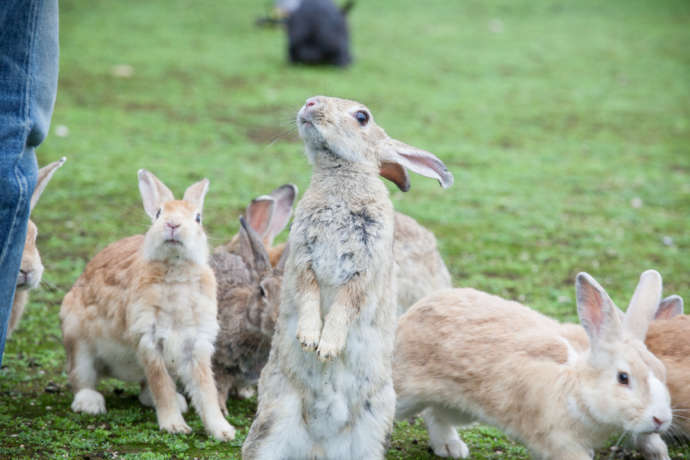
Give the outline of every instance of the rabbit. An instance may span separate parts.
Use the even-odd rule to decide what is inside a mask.
[[[215,249],[210,262],[216,276],[218,288],[218,320],[220,328],[213,360],[213,367],[221,410],[227,414],[226,404],[229,393],[233,390],[240,396],[247,397],[253,395],[253,388],[268,357],[271,338],[277,316],[282,278],[282,263],[271,263],[271,254],[285,255],[284,246],[272,248],[273,238],[282,231],[289,219],[297,190],[296,185],[286,184],[273,191],[271,195],[258,197],[249,204],[246,211],[247,221],[242,217],[240,231],[230,242]]]
[[[411,217],[399,212],[395,212],[394,220],[395,224],[394,235],[394,254],[396,269],[398,314],[400,315],[407,311],[416,301],[433,292],[452,287],[451,276],[440,254],[434,234]]]
[[[226,441],[234,438],[235,431],[221,413],[211,367],[211,359],[218,330],[215,277],[208,263],[209,251],[201,217],[203,202],[210,183],[205,178],[186,189],[183,200],[175,200],[171,191],[151,173],[143,169],[138,171],[138,182],[145,210],[153,222],[145,235],[135,235],[110,244],[92,259],[62,302],[60,316],[70,384],[75,395],[71,407],[73,411],[93,414],[106,413],[104,397],[95,389],[98,381],[105,376],[141,383],[140,402],[155,406],[159,429],[173,433],[189,433],[191,429],[180,414],[188,409],[185,398],[176,392],[175,377],[181,380],[207,431],[216,439]]]
[[[690,438],[690,358],[690,315],[683,315],[683,299],[679,296],[675,295],[666,298],[661,302],[655,315],[655,319],[649,326],[646,339],[646,344],[649,350],[664,363],[667,371],[667,384],[670,392],[674,415],[674,421],[671,434]]]
[[[7,338],[9,338],[18,325],[28,300],[30,290],[39,286],[44,270],[36,242],[38,231],[34,222],[30,218],[28,222],[24,249],[22,255],[20,269],[17,278],[16,289],[7,331]],[[63,157],[59,160],[51,163],[39,169],[37,180],[30,202],[30,212],[33,210],[45,188],[55,172],[64,164],[67,158]]]
[[[672,415],[663,364],[646,349],[643,342],[646,328],[661,296],[661,276],[651,269],[642,275],[628,312],[622,316],[602,287],[589,274],[581,273],[576,276],[577,311],[589,346],[584,351],[568,337],[577,331],[573,328],[562,329],[559,323],[521,304],[469,288],[445,290],[425,297],[400,318],[396,337],[393,372],[397,397],[396,418],[403,419],[421,412],[426,422],[433,451],[441,457],[468,458],[469,450],[456,431],[455,425],[477,420],[496,426],[524,443],[537,459],[592,460],[593,449],[606,441],[612,433],[623,430],[634,434],[646,458],[669,459],[666,446],[660,436],[671,425]]]
[[[324,64],[344,67],[350,64],[352,59],[349,48],[349,34],[346,17],[346,13],[352,7],[349,3],[342,11],[330,0],[301,0],[300,4],[287,18],[288,51],[290,62],[308,64]]]
[[[386,439],[392,428],[395,401],[391,364],[396,316],[396,298],[393,251],[394,213],[386,186],[377,178],[379,174],[395,182],[401,190],[408,191],[409,183],[406,168],[426,176],[436,178],[445,187],[452,185],[453,177],[442,162],[431,154],[389,138],[374,121],[368,108],[355,101],[319,96],[308,99],[297,115],[298,131],[305,144],[305,152],[313,168],[310,185],[297,207],[289,236],[278,318],[268,361],[260,375],[257,414],[242,448],[244,460],[258,459],[299,458],[321,459],[382,458]]]
[[[247,207],[240,231],[228,244],[218,247],[214,252],[210,261],[218,283],[218,314],[220,327],[213,362],[221,409],[227,415],[226,403],[229,394],[234,393],[243,398],[252,396],[260,372],[267,361],[279,307],[283,265],[286,258],[285,244],[272,247],[273,238],[287,225],[297,190],[296,185],[286,184],[266,195],[255,198]],[[394,238],[396,264],[403,268],[397,270],[399,311],[407,309],[419,298],[436,290],[450,287],[450,275],[438,251],[435,236],[407,215],[396,212]],[[268,256],[271,266],[264,262]]]

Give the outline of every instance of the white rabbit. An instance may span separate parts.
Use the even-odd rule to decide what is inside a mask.
[[[624,431],[634,434],[647,458],[668,459],[667,449],[659,435],[671,425],[672,417],[663,364],[648,351],[643,342],[645,332],[661,296],[661,278],[656,271],[647,271],[642,276],[631,305],[622,321],[618,310],[601,286],[587,274],[581,272],[576,279],[577,309],[583,328],[567,327],[523,305],[472,289],[452,289],[433,294],[417,302],[399,321],[395,344],[394,377],[397,396],[396,417],[405,418],[421,412],[427,424],[431,446],[437,455],[465,459],[470,452],[459,436],[454,426],[477,420],[496,426],[524,443],[539,459],[592,460],[593,449],[606,441],[613,433]],[[590,345],[582,349],[580,342],[583,338]]]
[[[8,326],[7,337],[9,338],[18,325],[28,301],[29,291],[37,287],[41,281],[44,269],[36,243],[38,232],[37,227],[30,218],[27,227],[27,233],[19,273],[17,277],[16,290]],[[32,211],[56,170],[64,164],[67,158],[63,157],[59,160],[51,163],[39,169],[36,185],[30,201],[30,210]]]
[[[209,182],[205,179],[189,187],[181,200],[175,200],[171,191],[150,172],[140,169],[138,178],[145,211],[152,218],[152,224],[146,234],[129,237],[111,244],[95,256],[63,300],[60,315],[70,383],[75,394],[71,410],[93,414],[105,413],[105,398],[95,390],[99,379],[107,376],[142,383],[140,398],[143,404],[155,406],[160,429],[174,433],[187,433],[191,431],[181,415],[187,407],[184,397],[176,392],[175,377],[181,380],[208,432],[218,440],[232,440],[236,432],[221,414],[211,366],[211,359],[218,330],[215,277],[209,265],[207,239],[201,223],[201,213]]]
[[[320,96],[308,99],[298,114],[297,121],[313,171],[311,183],[297,207],[288,242],[288,253],[283,280],[279,317],[268,362],[261,373],[257,414],[243,447],[243,459],[382,459],[386,437],[392,429],[395,399],[392,382],[391,363],[397,309],[393,249],[394,214],[387,189],[377,176],[382,175],[392,180],[403,190],[410,189],[406,168],[439,180],[444,187],[452,184],[452,177],[441,161],[431,154],[389,138],[374,122],[369,110],[358,102]]]

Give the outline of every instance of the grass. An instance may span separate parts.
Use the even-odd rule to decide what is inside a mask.
[[[305,189],[311,174],[290,120],[308,95],[325,94],[357,99],[370,106],[378,122],[394,137],[434,152],[452,169],[457,183],[443,191],[433,181],[414,175],[410,193],[391,192],[396,208],[415,217],[435,232],[456,285],[471,286],[521,301],[561,320],[576,321],[573,282],[576,272],[587,271],[598,279],[617,303],[624,307],[642,270],[655,267],[665,278],[665,292],[690,297],[690,218],[690,4],[686,1],[502,1],[390,0],[358,3],[351,16],[355,63],[348,71],[287,66],[283,33],[255,28],[253,22],[269,2],[153,0],[147,1],[61,0],[61,75],[52,133],[38,152],[40,164],[68,156],[33,214],[39,228],[39,245],[46,268],[43,288],[34,292],[20,328],[7,345],[0,382],[0,458],[237,458],[255,409],[255,400],[230,402],[230,421],[240,429],[235,442],[222,444],[207,438],[196,414],[186,416],[194,434],[174,436],[158,432],[154,412],[139,406],[136,388],[113,380],[102,384],[109,412],[101,416],[75,415],[68,409],[72,396],[66,382],[58,318],[59,302],[92,256],[111,241],[146,230],[148,223],[136,187],[136,169],[150,168],[178,194],[193,181],[206,176],[212,183],[205,210],[205,224],[213,245],[226,241],[238,228],[237,218],[249,199],[290,181]],[[494,429],[480,426],[462,432],[475,458],[527,459],[526,450]],[[433,459],[422,424],[397,424],[388,459]],[[135,72],[127,79],[113,75],[113,65],[130,64]],[[678,445],[672,449],[674,459],[690,458],[690,447]],[[613,458],[639,458],[629,451],[616,451]],[[58,125],[69,128],[67,137],[55,135]],[[605,448],[597,458],[609,458]]]

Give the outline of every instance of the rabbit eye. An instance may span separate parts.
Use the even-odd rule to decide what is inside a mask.
[[[623,372],[618,372],[617,378],[619,383],[623,385],[628,385],[629,383],[629,377],[627,373]]]
[[[259,290],[261,297],[266,297],[266,292],[264,288],[260,284],[259,289]]]
[[[158,219],[161,213],[161,208],[158,208],[157,212],[156,210],[155,218]]]
[[[361,126],[365,126],[368,122],[370,117],[369,118],[369,114],[366,111],[360,110],[356,112],[355,112],[354,116]]]
[[[195,217],[195,219],[197,223],[201,223],[201,214],[199,213],[197,213]]]

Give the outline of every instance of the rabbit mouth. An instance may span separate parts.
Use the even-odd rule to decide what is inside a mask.
[[[176,239],[167,239],[163,241],[166,244],[176,246],[183,246],[183,243],[180,241]]]
[[[308,119],[303,115],[300,115],[299,120],[300,124],[303,126],[307,126],[314,127],[313,121]]]

